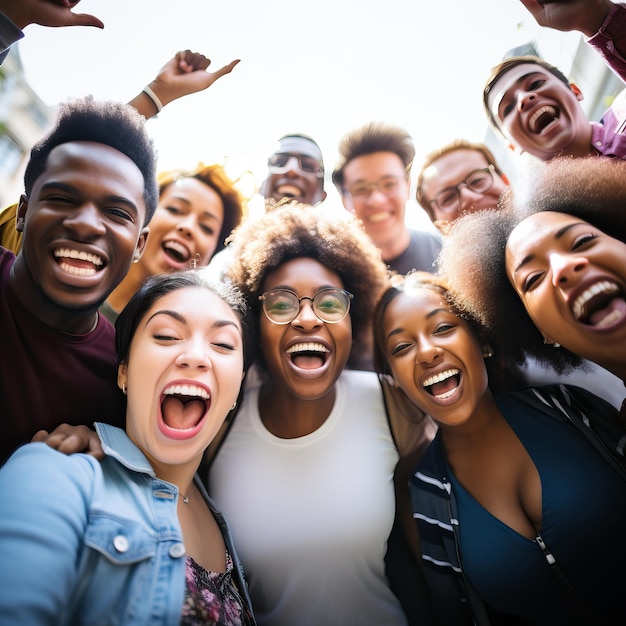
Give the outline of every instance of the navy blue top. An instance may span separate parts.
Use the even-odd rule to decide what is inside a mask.
[[[592,602],[596,617],[606,610],[605,624],[613,624],[616,615],[623,615],[623,598],[625,580],[620,563],[610,568],[610,554],[626,554],[626,534],[623,529],[626,518],[626,483],[597,453],[572,423],[544,419],[545,415],[506,396],[497,397],[501,412],[524,446],[538,470],[542,487],[542,520],[541,537],[575,591],[575,597],[567,593],[565,587],[547,561],[538,543],[521,535],[496,518],[478,503],[450,472],[449,476],[457,499],[460,543],[464,571],[470,583],[487,605],[505,613],[518,615],[533,625],[574,623],[576,619],[565,617],[573,610],[578,616],[582,612],[577,602]]]

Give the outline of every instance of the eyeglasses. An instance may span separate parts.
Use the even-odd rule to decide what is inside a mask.
[[[389,198],[395,197],[399,193],[401,179],[391,176],[383,178],[376,182],[368,182],[364,181],[356,183],[346,188],[343,192],[350,195],[353,200],[357,202],[366,202],[375,190],[380,191]]]
[[[287,172],[294,167],[307,174],[312,174],[319,178],[324,177],[324,171],[321,163],[314,158],[303,155],[299,155],[286,153],[274,153],[268,160],[268,169],[270,173],[278,174]]]
[[[476,193],[485,193],[492,187],[494,182],[493,173],[495,170],[494,164],[490,164],[487,168],[475,170],[467,176],[465,180],[453,187],[449,187],[439,192],[430,203],[435,205],[441,211],[445,213],[453,213],[457,211],[460,205],[460,188],[464,186]]]
[[[293,291],[286,289],[278,289],[266,292],[258,297],[263,303],[263,310],[267,318],[275,324],[287,324],[293,321],[299,314],[302,300],[310,300],[313,311],[319,320],[331,324],[338,323],[346,317],[350,309],[350,300],[355,296],[344,289],[332,288],[325,288],[318,291],[312,298],[305,296],[299,297]]]

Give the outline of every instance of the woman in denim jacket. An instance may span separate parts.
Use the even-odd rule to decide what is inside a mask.
[[[196,474],[204,451],[236,403],[243,377],[246,336],[243,320],[245,308],[239,295],[230,289],[209,285],[198,271],[155,276],[137,292],[117,322],[118,386],[128,396],[125,431],[100,423],[95,426],[107,457],[101,462],[85,454],[65,455],[42,443],[30,443],[17,450],[0,472],[0,625],[79,624],[224,624],[254,624],[246,583],[224,518],[217,512]]]

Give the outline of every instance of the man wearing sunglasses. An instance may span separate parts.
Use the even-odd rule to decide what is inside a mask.
[[[508,179],[500,170],[491,151],[484,144],[458,139],[431,152],[427,155],[417,178],[416,199],[436,227],[445,235],[453,222],[462,215],[484,209],[496,208],[500,195],[509,184]]]
[[[275,202],[279,202],[285,198],[305,204],[316,205],[325,199],[327,194],[324,190],[324,167],[321,150],[316,142],[306,135],[298,134],[288,134],[279,139],[277,149],[268,157],[268,174],[261,186],[259,192],[267,200],[271,199]]]
[[[381,252],[382,258],[392,270],[404,275],[412,269],[433,271],[433,264],[440,248],[440,241],[436,235],[428,232],[408,229],[405,220],[406,203],[409,197],[410,172],[415,153],[415,148],[411,137],[405,129],[378,122],[372,122],[344,136],[339,146],[340,160],[333,172],[332,179],[340,194],[345,208],[360,219],[367,234]]]

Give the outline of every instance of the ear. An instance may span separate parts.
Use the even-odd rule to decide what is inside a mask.
[[[582,91],[579,88],[575,83],[570,83],[570,88],[571,90],[575,95],[578,101],[582,101],[584,98]]]
[[[117,383],[120,390],[126,385],[127,387],[127,364],[123,363],[118,366],[118,370]]]
[[[28,199],[25,194],[21,194],[19,199],[16,211],[16,228],[17,232],[23,232],[24,228],[25,220],[25,216],[28,206]]]
[[[395,388],[399,388],[396,382],[394,377],[390,374],[387,373],[383,374],[382,375],[390,386]]]
[[[133,258],[133,262],[136,263],[138,262],[144,252],[145,246],[149,232],[149,227],[144,227],[139,236],[137,244]]]

